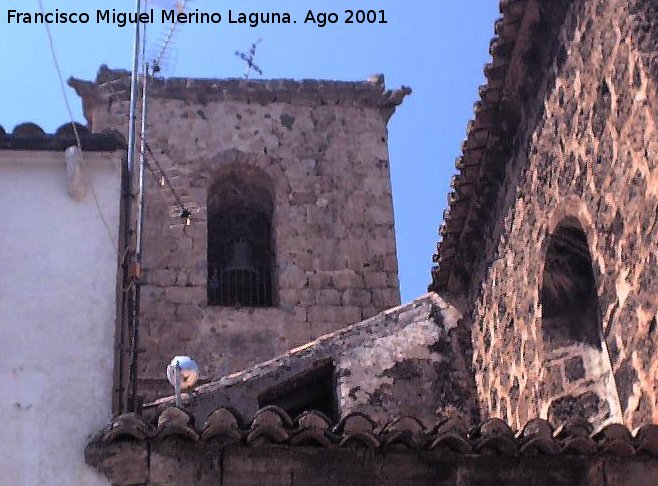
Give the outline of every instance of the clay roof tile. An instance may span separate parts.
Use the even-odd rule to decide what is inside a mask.
[[[125,439],[144,440],[151,434],[148,426],[142,417],[132,412],[118,416],[112,423],[106,433],[103,434],[101,440],[105,443],[110,443],[120,439]]]
[[[261,426],[266,426],[279,427],[285,429],[289,429],[293,427],[293,422],[288,414],[281,408],[275,405],[269,405],[258,410],[255,415],[251,425],[252,430]]]
[[[343,433],[366,432],[373,432],[376,425],[376,422],[367,415],[360,412],[351,412],[340,420],[334,429],[334,433]]]
[[[214,411],[208,416],[201,435],[201,439],[205,441],[212,439],[221,439],[225,441],[239,441],[242,437],[240,430],[241,419],[235,410],[222,407]]]
[[[658,457],[658,425],[654,424],[649,424],[639,428],[635,433],[635,437],[636,451],[639,453],[647,453],[654,457]]]
[[[472,453],[472,447],[465,435],[461,435],[455,432],[450,431],[441,434],[432,441],[428,447],[429,450],[440,450],[444,452],[448,451],[453,453],[462,454],[468,454]]]
[[[429,429],[415,417],[405,416],[379,426],[368,414],[353,412],[345,416],[332,430],[329,418],[318,411],[309,411],[298,416],[294,423],[283,409],[275,406],[267,406],[257,411],[252,421],[246,427],[238,412],[228,407],[220,407],[211,413],[200,431],[195,429],[193,417],[185,411],[175,407],[165,408],[157,418],[157,428],[153,430],[143,418],[133,413],[121,415],[114,420],[111,425],[92,440],[96,447],[109,447],[110,443],[124,440],[145,442],[172,437],[178,437],[192,442],[218,440],[223,443],[249,445],[286,444],[293,446],[332,448],[338,446],[345,448],[387,449],[441,451],[439,453],[517,456],[558,454],[588,456],[598,454],[628,457],[640,452],[658,459],[658,425],[648,425],[638,429],[634,437],[624,425],[610,424],[593,433],[590,423],[576,419],[568,421],[554,432],[550,424],[544,419],[531,419],[515,434],[506,422],[498,418],[492,418],[468,430],[465,422],[458,416],[442,417]]]
[[[158,418],[158,424],[155,436],[159,439],[163,439],[167,437],[181,437],[192,441],[196,441],[200,438],[193,428],[193,418],[186,412],[176,407],[169,407],[162,411]]]

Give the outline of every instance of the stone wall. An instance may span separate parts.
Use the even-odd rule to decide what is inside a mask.
[[[658,477],[658,466],[655,459],[638,458],[630,460],[602,455],[596,458],[581,455],[565,457],[540,454],[520,460],[516,457],[483,455],[475,456],[460,455],[440,449],[427,453],[416,454],[405,451],[406,446],[399,444],[400,450],[374,452],[359,445],[342,448],[293,447],[278,445],[251,448],[235,446],[221,446],[211,442],[203,447],[190,447],[187,439],[167,439],[156,442],[149,448],[126,441],[111,449],[113,466],[119,471],[111,476],[117,486],[140,484],[151,486],[185,486],[192,484],[207,486],[216,485],[219,477],[224,486],[248,486],[265,484],[275,486],[322,486],[328,484],[340,484],[346,486],[397,486],[403,484],[412,484],[420,486],[520,486],[549,484],[555,486],[598,486],[606,483],[621,486],[652,486]]]
[[[255,413],[260,407],[277,404],[294,418],[301,410],[318,409],[318,401],[312,398],[319,391],[329,397],[331,404],[321,411],[337,420],[353,412],[365,413],[375,420],[383,422],[402,416],[415,416],[426,424],[432,423],[438,414],[458,414],[470,422],[474,405],[474,385],[469,379],[458,336],[457,323],[461,316],[457,309],[434,293],[429,293],[409,303],[383,312],[366,320],[322,337],[264,363],[197,388],[184,401],[185,408],[195,419],[196,423],[203,423],[212,411],[221,406],[231,407],[247,415]],[[145,413],[149,415],[172,402],[172,398],[160,400],[157,407],[149,407]],[[283,401],[271,400],[276,396],[287,398]]]
[[[179,80],[155,80],[151,86],[147,128],[148,142],[154,154],[147,157],[152,166],[159,164],[184,204],[195,209],[189,227],[178,217],[175,197],[157,183],[163,174],[154,166],[155,174],[147,173],[144,233],[144,284],[142,288],[139,371],[141,389],[149,399],[153,392],[172,393],[163,380],[165,366],[174,355],[187,354],[199,361],[202,381],[251,366],[315,338],[400,304],[387,141],[386,121],[408,90],[386,92],[382,84],[303,81]],[[241,190],[240,182],[247,181],[267,194],[272,208],[274,303],[270,307],[207,306],[207,203],[211,186],[230,179],[237,181],[236,192]],[[71,81],[83,98],[87,118],[94,132],[111,127],[127,133],[127,73],[101,69],[97,83]]]
[[[519,54],[533,71],[543,72],[537,98],[527,100],[506,168],[505,183],[499,192],[494,221],[485,229],[485,256],[480,269],[471,280],[473,343],[473,359],[482,410],[490,415],[503,417],[517,426],[536,414],[552,417],[581,416],[598,422],[621,421],[631,426],[658,418],[656,338],[658,263],[658,248],[655,243],[658,212],[658,190],[655,80],[656,76],[655,29],[658,18],[654,2],[594,1],[573,1],[553,44],[547,41],[553,55],[549,66],[532,66],[534,52],[528,43]],[[593,315],[598,327],[598,343],[572,342],[552,349],[547,343],[546,303],[542,301],[543,280],[556,277],[547,268],[550,237],[567,220],[575,221],[585,235],[598,307]],[[575,326],[584,325],[591,317],[584,302],[572,315]],[[537,32],[546,32],[547,28],[537,25]],[[574,282],[565,277],[566,287]]]

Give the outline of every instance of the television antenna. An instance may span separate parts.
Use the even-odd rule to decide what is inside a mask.
[[[160,73],[169,56],[172,51],[171,47],[174,42],[176,37],[178,22],[173,22],[168,29],[167,29],[158,45],[155,55],[151,57],[153,59],[152,66],[153,74]],[[184,13],[191,0],[149,0],[161,6],[168,5],[177,11],[177,13]]]
[[[257,45],[261,43],[262,39],[259,38],[256,42],[252,43],[250,48],[247,53],[236,51],[235,55],[242,59],[246,64],[244,75],[244,79],[248,79],[251,71],[258,73],[259,75],[263,75],[263,72],[259,66],[255,64],[254,60],[256,53]]]
[[[169,211],[169,217],[178,220],[177,222],[170,224],[170,228],[190,226],[194,222],[206,221],[205,219],[201,219],[193,216],[201,212],[202,208],[189,198],[183,197],[183,201],[182,205],[171,205]]]
[[[124,310],[129,334],[129,362],[128,367],[129,379],[125,401],[126,411],[137,411],[139,400],[137,394],[137,362],[139,350],[139,325],[142,248],[142,233],[144,214],[145,171],[147,166],[146,151],[153,155],[147,144],[146,137],[148,82],[149,76],[160,71],[163,58],[172,42],[177,22],[172,23],[153,62],[146,61],[146,25],[136,21],[135,26],[130,92],[127,167],[130,193],[132,193],[136,176],[138,181],[137,202],[134,224],[134,248],[129,242],[126,250],[130,258],[127,266],[128,292]],[[188,0],[135,0],[135,12],[138,19],[141,14],[143,5],[148,3],[163,8],[175,8],[180,14],[188,4]],[[181,215],[185,222],[191,221],[192,210],[185,207],[171,185],[165,171],[159,166],[160,180],[170,189],[181,209]],[[139,85],[140,77],[142,82],[141,93],[140,141],[137,136]],[[136,173],[136,150],[139,144],[139,165]],[[153,168],[148,164],[150,170],[154,172]],[[128,207],[128,214],[132,213]]]

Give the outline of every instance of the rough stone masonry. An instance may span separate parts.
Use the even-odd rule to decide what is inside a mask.
[[[495,60],[487,70],[489,81],[458,165],[461,169],[437,257],[434,288],[463,296],[468,317],[464,327],[472,331],[474,369],[482,413],[503,418],[518,426],[537,414],[558,423],[576,416],[598,424],[619,420],[632,427],[658,418],[656,338],[658,259],[656,240],[658,205],[656,102],[658,12],[654,1],[599,0],[542,2],[530,0],[521,2],[500,2],[505,15],[496,25],[498,36],[491,45]],[[484,114],[494,120],[487,137]]]
[[[387,120],[410,89],[385,91],[381,76],[372,82],[204,80],[184,79],[153,80],[149,87],[147,134],[149,144],[164,173],[147,174],[144,234],[144,284],[142,288],[139,371],[140,390],[148,398],[172,392],[164,377],[164,369],[173,355],[192,355],[200,364],[203,380],[248,367],[329,332],[369,317],[400,302],[387,141]],[[208,305],[208,206],[212,198],[236,198],[245,193],[271,214],[272,302],[267,306]],[[127,134],[129,73],[101,68],[95,83],[72,79],[70,83],[83,99],[85,115],[93,132],[111,128]],[[173,194],[159,186],[157,178],[166,175],[185,204],[200,211],[193,213],[189,227],[179,218]]]

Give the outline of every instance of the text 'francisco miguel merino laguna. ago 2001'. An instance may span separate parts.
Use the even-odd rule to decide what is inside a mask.
[[[298,22],[287,12],[235,12],[229,9],[224,15],[218,12],[203,12],[198,9],[188,12],[182,12],[175,9],[163,10],[150,9],[145,12],[139,13],[118,11],[114,9],[97,10],[92,14],[85,12],[76,12],[55,10],[46,12],[26,12],[10,9],[7,13],[7,24],[87,24],[91,22],[99,24],[112,24],[121,27],[139,22],[144,23],[217,24],[224,22],[231,24],[244,24],[254,28],[261,24],[289,24]],[[303,24],[313,24],[319,27],[340,22],[358,24],[371,23],[387,23],[384,10],[346,10],[341,14],[334,12],[315,12],[309,9],[304,16]]]

